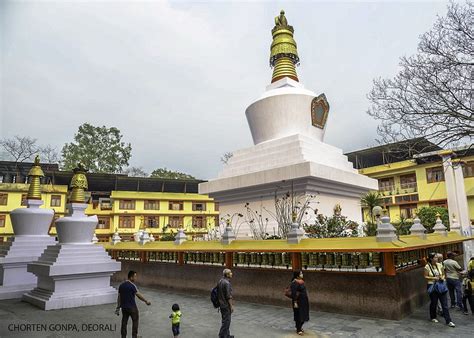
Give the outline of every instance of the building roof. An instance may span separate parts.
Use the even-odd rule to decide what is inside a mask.
[[[193,193],[198,193],[198,184],[206,181],[194,179],[165,179],[153,177],[130,177],[124,174],[88,173],[87,176],[89,186],[88,190],[95,195],[110,195],[110,191],[128,191],[151,192]],[[73,171],[60,171],[57,164],[40,164],[46,176],[46,183],[57,185],[69,185],[73,175]],[[0,161],[0,177],[7,174],[14,175],[18,173],[23,176],[27,175],[33,163],[18,163],[7,161]]]
[[[30,162],[24,162],[4,161],[0,161],[0,174],[7,173],[16,175],[18,173],[23,176],[27,176],[30,170],[34,163]],[[49,163],[43,164],[42,162],[41,166],[43,171],[45,172],[59,171],[59,167],[58,164]]]
[[[355,169],[361,169],[369,167],[412,159],[415,154],[417,154],[442,150],[442,148],[422,137],[383,145],[382,145],[351,152],[345,154],[354,165]]]

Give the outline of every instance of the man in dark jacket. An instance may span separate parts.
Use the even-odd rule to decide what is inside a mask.
[[[233,306],[232,291],[232,287],[230,281],[232,277],[232,271],[229,269],[223,269],[223,276],[218,283],[218,297],[220,306],[220,310],[222,318],[222,324],[219,333],[219,338],[234,338],[230,334],[231,315],[234,310]]]
[[[137,288],[134,283],[137,275],[135,271],[129,271],[128,276],[128,280],[124,282],[119,286],[117,302],[116,314],[119,315],[120,307],[122,310],[121,337],[126,338],[127,334],[127,326],[129,317],[133,318],[132,319],[132,337],[137,338],[138,331],[139,317],[139,312],[135,300],[135,296],[148,305],[152,304],[147,300],[139,293]]]

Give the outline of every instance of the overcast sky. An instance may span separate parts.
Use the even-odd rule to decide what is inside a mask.
[[[274,18],[283,7],[289,22],[294,28],[301,64],[297,71],[301,83],[318,94],[325,92],[331,107],[325,140],[347,152],[375,144],[377,123],[366,114],[369,104],[366,97],[376,76],[389,77],[396,74],[400,56],[416,53],[419,35],[431,28],[437,16],[446,14],[447,2],[281,2],[110,2],[14,2],[2,1],[0,7],[1,84],[0,91],[0,137],[25,135],[37,138],[40,144],[50,144],[59,148],[71,141],[79,125],[85,123],[118,127],[133,149],[130,165],[142,167],[149,172],[158,167],[165,167],[189,173],[199,178],[208,179],[216,176],[222,165],[220,158],[223,153],[253,145],[245,115],[245,108],[259,97],[272,79],[268,62]]]

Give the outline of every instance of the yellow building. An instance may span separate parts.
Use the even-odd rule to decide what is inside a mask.
[[[178,228],[184,228],[187,235],[192,236],[202,236],[219,224],[219,215],[218,204],[206,195],[198,195],[198,184],[204,181],[198,180],[172,180],[153,178],[129,177],[125,175],[113,174],[88,174],[89,190],[86,194],[88,205],[85,214],[98,216],[99,222],[96,232],[97,237],[102,241],[108,241],[114,232],[118,231],[123,240],[133,240],[133,234],[140,229],[145,229],[157,238],[171,232],[176,233]],[[2,161],[0,165],[0,238],[5,241],[8,236],[13,235],[9,213],[13,210],[22,206],[22,202],[26,197],[28,187],[26,175],[31,167],[32,163],[24,163],[18,164]],[[73,174],[72,172],[59,171],[57,165],[47,165],[42,165],[45,177],[42,181],[42,199],[46,203],[41,207],[55,209],[55,219],[66,215],[66,202],[69,191],[68,186]],[[51,235],[57,234],[53,225],[50,230]]]
[[[412,218],[416,210],[423,207],[436,206],[447,207],[447,196],[442,159],[438,153],[442,149],[422,138],[408,141],[370,148],[346,154],[361,174],[377,179],[379,186],[379,191],[389,211],[391,219],[395,222],[399,221],[401,217],[406,218]],[[466,147],[455,150],[456,158],[461,161],[463,167],[464,181],[468,203],[470,220],[474,222],[474,149]],[[363,210],[364,220],[368,218],[368,210]]]

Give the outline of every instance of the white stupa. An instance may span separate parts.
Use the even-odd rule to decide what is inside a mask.
[[[283,12],[275,20],[276,24],[272,31],[273,41],[271,48],[270,65],[274,67],[272,82],[261,96],[246,109],[246,115],[254,143],[252,147],[235,151],[217,177],[199,185],[199,193],[208,194],[220,203],[220,214],[243,213],[245,203],[258,203],[259,207],[274,210],[274,197],[277,190],[282,194],[291,189],[296,195],[301,194],[316,195],[318,212],[332,216],[334,206],[338,204],[342,207],[344,215],[353,221],[362,221],[360,197],[365,192],[378,189],[377,181],[360,174],[339,148],[324,143],[324,136],[329,109],[329,105],[324,94],[318,95],[307,89],[299,82],[295,68],[299,61],[295,40],[293,38],[293,27],[289,26]],[[251,232],[243,224],[237,236],[245,237]],[[268,228],[277,227],[276,221],[270,218]],[[349,132],[357,131],[355,127]]]
[[[54,216],[54,210],[39,207],[44,203],[41,199],[41,192],[40,179],[44,174],[39,164],[39,157],[37,156],[34,164],[28,175],[30,184],[26,200],[27,208],[20,208],[13,210],[10,214],[14,235],[7,242],[3,244],[0,250],[0,299],[21,298],[22,294],[31,290],[36,287],[37,281],[37,277],[33,274],[27,271],[27,264],[36,261],[48,246],[55,243],[55,239],[48,234],[49,228]]]
[[[98,221],[97,216],[85,216],[86,203],[83,189],[87,189],[87,181],[84,169],[80,166],[74,170],[74,175],[71,182],[72,191],[69,205],[69,216],[63,217],[55,221],[59,242],[55,245],[50,245],[36,262],[28,264],[27,270],[37,276],[38,280],[36,288],[22,296],[22,300],[28,302],[45,310],[59,309],[111,303],[116,302],[117,292],[110,284],[110,278],[113,273],[120,270],[121,264],[111,258],[100,244],[94,244],[92,240]]]

